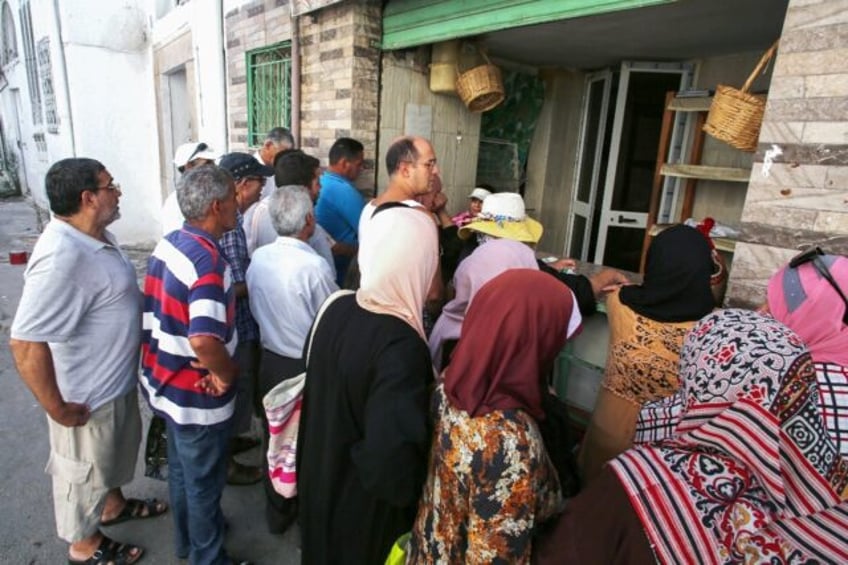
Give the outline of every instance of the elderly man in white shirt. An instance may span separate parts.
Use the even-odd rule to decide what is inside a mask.
[[[303,347],[313,321],[321,305],[328,296],[338,289],[331,265],[314,250],[307,242],[313,234],[316,226],[311,195],[306,186],[288,185],[279,187],[267,200],[269,216],[278,235],[275,241],[259,248],[253,254],[246,278],[251,311],[259,326],[262,346],[258,387],[262,396],[283,380],[297,375],[305,369],[302,357]],[[296,499],[285,499],[275,492],[266,473],[264,484],[267,497],[266,514],[269,530],[273,533],[283,533],[296,518]],[[266,444],[268,439],[267,426],[263,426]]]

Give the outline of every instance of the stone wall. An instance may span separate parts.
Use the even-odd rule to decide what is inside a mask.
[[[834,253],[848,254],[848,0],[791,0],[788,8],[751,178],[742,217],[742,242],[737,245],[728,292],[728,305],[753,306],[763,302],[765,285],[769,275],[800,250],[815,244]]]
[[[375,0],[351,0],[301,16],[298,20],[301,57],[301,148],[326,163],[330,147],[338,137],[349,136],[360,140],[365,146],[366,167],[357,183],[360,188],[373,188],[375,184],[375,162],[377,145],[381,22],[381,4]],[[292,23],[289,0],[256,0],[228,10],[225,16],[228,70],[227,83],[231,150],[244,150],[247,146],[247,85],[245,53],[250,50],[292,39]]]

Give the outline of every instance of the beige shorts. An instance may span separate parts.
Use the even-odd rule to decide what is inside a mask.
[[[133,479],[141,436],[141,422],[136,389],[126,395],[118,398],[94,411],[86,425],[79,427],[65,427],[47,417],[51,450],[45,471],[52,476],[55,517],[59,537],[70,543],[75,542],[95,534],[99,526],[101,512],[107,492],[111,489],[127,484]]]

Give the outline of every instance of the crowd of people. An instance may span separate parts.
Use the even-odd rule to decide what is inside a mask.
[[[264,484],[267,529],[281,534],[297,523],[304,563],[434,563],[848,562],[848,259],[812,249],[796,257],[771,278],[761,311],[716,308],[709,284],[714,267],[708,238],[688,226],[671,227],[652,240],[640,285],[611,268],[589,277],[565,271],[571,260],[545,263],[534,252],[544,227],[527,215],[521,195],[481,186],[469,193],[468,210],[450,216],[433,145],[421,137],[398,137],[385,152],[388,187],[368,202],[354,184],[364,165],[364,145],[344,137],[333,143],[325,171],[317,158],[297,148],[288,129],[274,128],[256,153],[219,154],[203,142],[183,144],[173,158],[181,177],[163,207],[163,236],[151,254],[141,290],[129,259],[107,227],[119,217],[120,187],[102,163],[84,158],[63,159],[51,167],[44,182],[53,216],[33,250],[9,342],[21,377],[47,414],[56,524],[72,564],[132,564],[143,557],[143,547],[109,538],[100,528],[125,521],[172,514],[175,556],[196,565],[240,563],[225,551],[226,523],[220,503],[224,485]],[[610,332],[607,366],[591,422],[579,448],[573,439],[566,405],[552,392],[552,372],[559,352],[601,301],[605,300]],[[261,443],[264,452],[273,445],[261,398],[296,378],[304,378],[296,441],[296,492],[278,492],[267,465],[244,465],[234,455]],[[161,438],[170,500],[125,498],[120,488],[132,480],[142,435],[138,390],[165,431]]]

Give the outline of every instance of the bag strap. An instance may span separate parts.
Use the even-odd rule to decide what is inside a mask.
[[[327,298],[321,306],[312,325],[309,337],[307,352],[305,359],[305,365],[308,367],[311,351],[314,336],[321,318],[328,307],[333,302],[338,298],[354,293],[354,291],[341,289],[336,291]]]
[[[380,212],[393,208],[402,207],[407,208],[411,207],[402,202],[396,201],[391,202],[386,202],[377,206],[371,216],[372,218]]]

